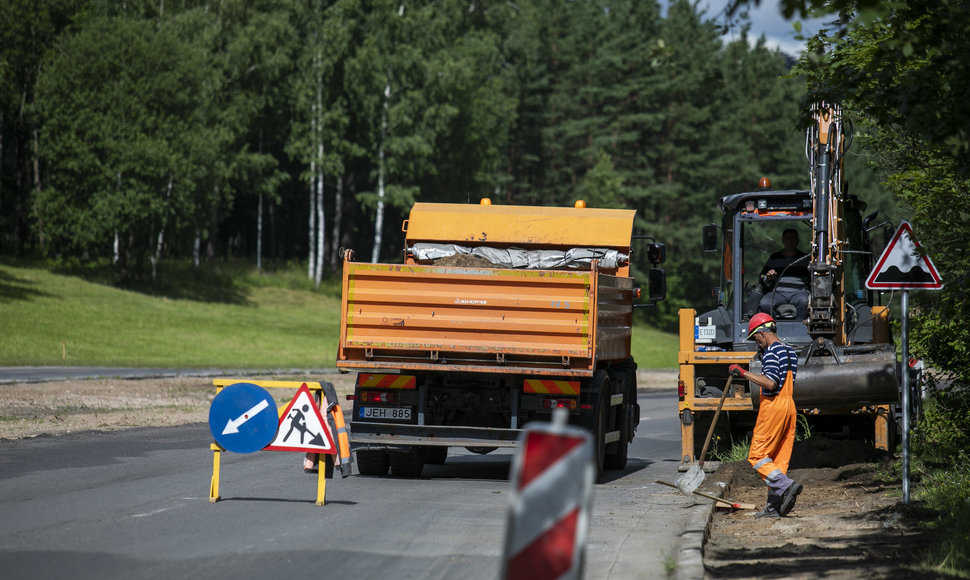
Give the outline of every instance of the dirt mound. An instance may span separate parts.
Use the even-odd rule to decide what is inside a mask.
[[[434,265],[439,266],[474,267],[495,268],[496,266],[486,259],[478,256],[457,253],[453,255],[440,258],[434,261]]]
[[[882,461],[890,457],[887,452],[874,448],[871,443],[856,440],[840,439],[835,439],[819,436],[814,436],[795,443],[790,466],[793,469],[830,467],[835,468],[854,463],[866,463]]]
[[[860,579],[934,577],[912,567],[919,561],[921,550],[934,544],[932,533],[920,523],[925,517],[915,506],[902,504],[901,483],[889,476],[892,456],[859,442],[814,437],[796,443],[789,475],[805,487],[789,517],[774,519],[754,518],[754,511],[717,509],[714,513],[704,548],[706,578],[856,578]],[[722,497],[763,507],[768,488],[746,461],[723,463],[716,472],[708,476],[702,489],[719,493],[717,482],[726,484]]]

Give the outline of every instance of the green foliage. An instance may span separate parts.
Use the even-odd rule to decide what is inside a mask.
[[[747,461],[750,445],[750,440],[746,438],[742,441],[736,442],[725,451],[721,452],[718,446],[719,441],[713,442],[711,455],[721,462],[730,462]]]
[[[931,510],[937,517],[925,521],[924,525],[933,528],[942,540],[939,544],[927,550],[923,555],[921,569],[932,573],[943,573],[963,578],[970,577],[970,521],[966,516],[970,507],[970,457],[964,449],[952,457],[952,463],[929,471],[923,475],[912,497]]]
[[[913,446],[921,460],[930,464],[947,465],[955,461],[956,455],[970,448],[970,393],[964,389],[951,387],[936,393],[925,402],[923,415],[913,432]]]
[[[636,208],[636,232],[667,243],[670,299],[644,315],[653,325],[674,330],[679,307],[713,307],[709,289],[718,286],[716,261],[705,259],[699,249],[700,226],[718,219],[717,198],[749,188],[764,174],[782,188],[806,183],[797,119],[802,86],[789,72],[786,57],[745,35],[725,44],[719,25],[686,0],[673,1],[665,12],[658,1],[568,2],[537,0],[515,3],[450,0],[433,3],[277,0],[167,3],[90,1],[64,4],[64,13],[45,19],[17,3],[18,14],[49,31],[31,51],[12,49],[2,62],[30,81],[30,62],[46,57],[33,110],[38,127],[39,189],[31,189],[32,161],[29,154],[16,159],[18,174],[0,173],[5,194],[13,185],[20,215],[0,198],[0,233],[14,223],[50,255],[98,262],[112,256],[117,233],[120,269],[133,270],[136,284],[141,262],[196,256],[201,260],[256,254],[259,216],[266,221],[261,239],[266,255],[279,260],[307,259],[312,192],[323,197],[326,251],[334,268],[338,247],[353,248],[361,255],[380,242],[379,255],[396,255],[402,239],[398,222],[414,201],[474,202],[488,195],[495,203],[569,205],[583,197],[590,206]],[[375,235],[375,208],[386,207],[382,238]],[[34,145],[19,132],[12,150],[32,151]],[[639,276],[650,266],[638,251],[632,267]],[[5,113],[18,94],[3,93]],[[31,36],[15,27],[9,34],[15,38]]]

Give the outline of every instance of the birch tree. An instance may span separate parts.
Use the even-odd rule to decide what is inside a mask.
[[[316,1],[302,7],[296,16],[302,24],[300,34],[305,40],[303,48],[297,58],[298,68],[290,89],[294,112],[287,152],[305,163],[308,170],[301,176],[308,194],[308,213],[307,274],[318,288],[323,278],[327,242],[326,185],[341,180],[346,162],[357,150],[347,138],[348,115],[346,94],[343,90],[343,63],[346,59],[354,36],[359,32],[357,17],[360,8],[357,0],[338,0],[331,3]],[[335,215],[331,218],[333,232],[332,243],[336,245],[339,228],[339,202],[335,201]]]

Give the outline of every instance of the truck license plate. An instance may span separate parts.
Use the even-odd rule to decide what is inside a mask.
[[[396,407],[361,407],[359,411],[360,418],[367,419],[411,420],[411,408],[407,407],[400,408]]]

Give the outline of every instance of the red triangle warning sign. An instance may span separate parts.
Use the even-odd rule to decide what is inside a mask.
[[[921,246],[912,234],[912,229],[908,221],[903,220],[870,274],[866,282],[866,288],[873,290],[898,290],[921,289],[940,290],[943,286],[942,280],[929,257],[918,252]]]
[[[273,451],[312,452],[326,454],[336,454],[336,449],[328,424],[324,419],[306,383],[303,383],[280,417],[279,426],[275,439],[263,449]]]

